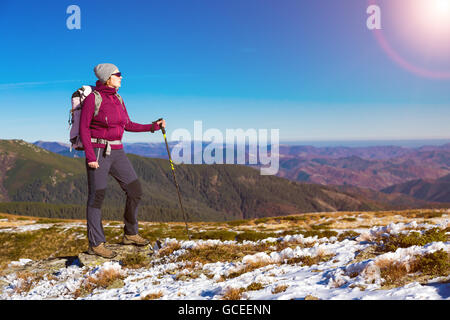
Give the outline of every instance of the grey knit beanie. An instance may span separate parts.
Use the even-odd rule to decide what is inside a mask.
[[[115,64],[106,63],[105,63],[97,65],[94,69],[94,71],[97,77],[101,82],[106,83],[106,82],[111,76],[114,72],[114,71],[118,70],[117,66],[113,65]]]

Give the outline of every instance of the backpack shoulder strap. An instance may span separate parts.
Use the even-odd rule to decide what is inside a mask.
[[[123,100],[121,96],[117,93],[115,94],[117,98],[118,98],[121,103],[124,110],[125,110],[125,108]]]
[[[99,92],[95,90],[93,92],[95,96],[95,109],[94,116],[97,116],[99,112],[100,107],[102,102],[102,98]]]

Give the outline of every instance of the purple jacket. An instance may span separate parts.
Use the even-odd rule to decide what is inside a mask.
[[[106,86],[98,80],[94,89],[99,92],[102,97],[102,103],[100,107],[98,115],[94,117],[95,107],[95,97],[92,92],[84,101],[80,121],[80,137],[84,147],[87,162],[95,162],[97,158],[93,148],[105,148],[104,144],[91,143],[91,138],[99,138],[109,140],[121,140],[123,135],[124,131],[137,132],[147,132],[153,130],[160,130],[159,124],[139,124],[131,121],[129,117],[126,109],[115,95],[117,89]],[[118,145],[111,145],[111,149],[123,149],[123,144]]]

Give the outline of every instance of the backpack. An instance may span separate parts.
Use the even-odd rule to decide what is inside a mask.
[[[102,98],[99,92],[95,90],[94,86],[83,85],[82,87],[75,91],[72,95],[71,101],[72,107],[70,111],[69,117],[70,139],[71,144],[70,149],[70,153],[73,149],[81,151],[84,150],[84,147],[81,140],[79,132],[81,113],[84,101],[89,94],[94,93],[95,97],[95,109],[94,116],[97,116],[102,102]],[[123,109],[125,109],[122,97],[116,92],[117,99],[118,98],[122,105]]]

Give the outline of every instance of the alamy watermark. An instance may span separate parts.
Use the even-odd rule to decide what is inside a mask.
[[[66,13],[70,15],[66,20],[66,25],[69,30],[73,30],[77,29],[77,30],[81,29],[81,10],[79,6],[75,5],[71,5],[67,7],[66,12]]]
[[[66,20],[66,25],[69,30],[77,30],[81,29],[81,8],[77,5],[69,5],[66,10],[66,13],[69,15]],[[381,8],[377,5],[371,5],[367,8],[366,12],[369,16],[366,22],[367,28],[370,30],[381,29]]]
[[[366,13],[370,15],[369,16],[366,22],[367,28],[370,30],[379,30],[382,28],[381,25],[381,10],[379,6],[377,5],[371,5],[367,8]]]
[[[270,139],[268,129],[248,129],[244,131],[243,129],[225,129],[225,136],[218,128],[210,128],[203,132],[203,121],[194,121],[194,131],[192,136],[190,131],[183,128],[179,128],[173,131],[171,135],[171,141],[179,141],[179,143],[172,148],[171,155],[174,162],[178,164],[182,163],[187,164],[244,164],[260,166],[260,175],[274,175],[278,173],[279,167],[279,129],[270,129]]]

